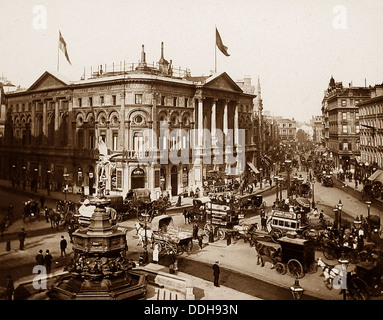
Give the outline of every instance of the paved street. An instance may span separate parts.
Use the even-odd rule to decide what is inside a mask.
[[[287,275],[281,275],[271,269],[268,263],[263,268],[257,264],[255,250],[241,239],[234,240],[228,247],[226,241],[217,241],[213,243],[208,243],[206,237],[204,247],[201,251],[195,241],[192,252],[181,256],[179,260],[179,274],[193,280],[200,299],[213,299],[217,296],[224,298],[224,294],[231,290],[239,291],[241,299],[289,299],[291,294],[288,289],[292,284],[294,279]],[[11,252],[5,251],[5,240],[1,241],[0,259],[1,263],[0,272],[1,276],[0,285],[4,283],[5,275],[9,273],[16,279],[30,276],[34,263],[34,257],[40,249],[50,249],[55,259],[54,271],[60,270],[68,263],[72,256],[71,248],[69,246],[68,257],[60,257],[59,244],[60,236],[64,235],[68,239],[67,233],[63,230],[54,230],[43,220],[24,224],[18,215],[22,206],[21,202],[30,196],[19,191],[15,192],[5,188],[7,182],[3,182],[1,194],[15,204],[17,221],[9,227],[5,234],[4,239],[11,235]],[[318,209],[323,208],[330,219],[332,212],[331,207],[341,199],[344,204],[344,215],[351,220],[358,214],[363,213],[363,202],[358,199],[358,194],[354,192],[346,193],[344,187],[335,188],[327,188],[315,183],[315,199],[318,203]],[[305,289],[305,299],[325,299],[338,300],[342,298],[337,290],[331,290],[326,289],[320,276],[321,270],[314,274],[307,274],[300,281],[301,286]],[[127,236],[129,251],[128,256],[136,260],[142,251],[141,246],[137,246],[138,239],[133,220],[128,220],[120,224],[128,230]],[[221,285],[219,292],[212,285],[212,276],[211,265],[218,259],[222,268]],[[170,212],[176,227],[191,231],[191,225],[185,225],[183,216],[180,210],[173,208]],[[21,227],[25,227],[28,235],[25,252],[18,250],[18,242],[16,234]],[[275,190],[268,187],[263,190],[263,197],[268,206],[272,204],[275,199]],[[167,261],[165,256],[159,260],[163,270],[167,271]],[[248,219],[249,222],[259,222],[259,216],[254,216]],[[47,198],[47,205],[54,205],[56,201],[52,198]],[[372,212],[379,213],[378,204],[373,205]],[[316,252],[316,258],[324,256],[320,252]],[[183,199],[183,205],[188,205],[187,199]],[[53,193],[52,197],[59,195]]]

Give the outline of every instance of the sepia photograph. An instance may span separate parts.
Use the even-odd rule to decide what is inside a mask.
[[[137,315],[178,317],[241,316],[252,301],[251,310],[263,301],[312,301],[383,300],[383,235],[381,225],[383,209],[383,48],[381,37],[383,2],[379,0],[287,0],[110,0],[17,0],[1,2],[0,17],[0,300],[81,301],[137,300]]]

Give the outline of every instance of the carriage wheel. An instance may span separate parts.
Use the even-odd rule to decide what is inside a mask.
[[[204,227],[204,232],[206,236],[209,236],[213,231],[213,226],[211,224],[207,223],[206,223]]]
[[[327,246],[329,245],[325,246],[324,246],[323,250],[323,254],[326,259],[330,260],[334,260],[336,257],[336,253],[335,249],[331,246]]]
[[[295,259],[292,259],[288,261],[287,265],[287,269],[290,275],[295,278],[298,279],[303,278],[304,276],[304,271],[302,265],[299,261]]]
[[[281,230],[277,229],[272,229],[270,234],[273,241],[273,242],[278,243],[278,239],[282,237],[283,236],[283,232]]]
[[[219,240],[224,240],[226,236],[226,231],[222,229],[218,229],[217,233],[219,238]]]
[[[285,265],[286,264],[284,264],[280,262],[278,262],[277,264],[276,262],[275,269],[279,274],[283,275],[287,273],[287,269]]]
[[[165,244],[165,248],[167,253],[170,254],[168,253],[172,252],[176,254],[178,253],[178,251],[176,245],[175,245],[172,243],[168,241],[166,241]]]
[[[369,299],[369,295],[367,287],[367,285],[363,280],[358,277],[354,277],[349,280],[347,287],[351,299],[356,300],[367,300]]]

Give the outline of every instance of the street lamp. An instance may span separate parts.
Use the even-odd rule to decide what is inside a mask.
[[[47,194],[49,197],[50,193],[50,175],[51,171],[49,170],[47,170],[47,180],[46,182],[47,186],[46,184],[47,190]]]
[[[65,183],[64,193],[65,195],[65,201],[67,201],[68,186],[68,182],[69,174],[66,173],[64,174],[63,175]]]
[[[285,161],[287,172],[287,198],[291,197],[290,196],[290,168],[291,170],[290,166],[292,161],[290,159],[286,159]]]
[[[294,300],[300,300],[302,298],[304,290],[300,285],[299,282],[300,281],[296,279],[294,283],[295,284],[291,286],[290,289],[291,292]]]
[[[367,206],[368,210],[368,214],[367,219],[368,224],[367,227],[368,225],[367,232],[367,238],[369,242],[370,240],[370,213],[371,201],[366,201]]]
[[[339,215],[339,239],[342,246],[343,244],[343,240],[340,239],[342,238],[340,233],[342,225],[342,219],[341,217],[342,213],[342,209],[343,205],[340,199],[338,204],[337,204]]]
[[[147,245],[148,241],[147,236],[147,227],[148,217],[150,217],[150,215],[146,212],[146,208],[145,211],[145,212],[141,214],[144,219],[145,227],[144,225],[145,231],[145,236],[144,251],[140,258],[140,259],[144,265],[148,263],[148,250]]]
[[[283,187],[282,189],[282,184],[284,180],[283,177],[279,177],[278,179],[279,183],[280,198],[280,201],[282,201],[282,191]]]
[[[315,191],[314,193],[315,189],[314,191],[315,182],[316,182],[314,178],[311,183],[312,183],[312,207],[314,210],[315,206],[315,195],[314,197]]]
[[[278,199],[278,190],[279,188],[278,183],[279,177],[280,176],[276,175],[275,174],[274,179],[276,186],[276,202]]]

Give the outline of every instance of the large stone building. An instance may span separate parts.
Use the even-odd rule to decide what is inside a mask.
[[[322,112],[324,127],[323,135],[324,137],[325,147],[332,157],[336,168],[344,170],[355,169],[355,165],[356,161],[360,155],[360,134],[359,111],[358,104],[371,97],[371,89],[366,87],[354,87],[350,82],[349,87],[343,87],[342,82],[336,82],[332,76],[328,87],[324,92],[324,97],[322,101]]]
[[[296,139],[297,123],[294,119],[290,119],[278,117],[276,120],[278,125],[279,131],[279,138],[280,142],[281,142],[288,145],[288,144],[292,145],[296,144]]]
[[[7,115],[4,142],[1,147],[1,178],[17,177],[39,187],[61,190],[64,185],[69,185],[69,193],[83,190],[85,194],[94,192],[98,181],[105,181],[107,190],[113,193],[125,195],[129,189],[146,188],[151,191],[152,198],[158,197],[162,191],[167,191],[173,196],[202,186],[208,171],[214,169],[239,174],[243,171],[244,162],[256,163],[257,141],[257,111],[253,107],[254,94],[245,93],[225,72],[207,76],[193,77],[188,70],[175,69],[164,57],[162,44],[160,61],[154,65],[147,65],[143,46],[140,63],[101,68],[78,81],[68,81],[58,74],[46,71],[28,89],[6,94]],[[108,172],[100,172],[97,166],[100,145],[106,148],[110,164]]]
[[[313,143],[318,145],[322,145],[323,141],[322,133],[323,129],[323,118],[324,117],[316,115],[318,116],[312,116],[312,118],[310,121],[313,131]]]
[[[366,171],[370,166],[371,172],[373,168],[383,168],[383,83],[380,85],[376,85],[371,92],[371,99],[365,100],[358,104],[359,108],[360,136],[360,165],[366,167]]]

